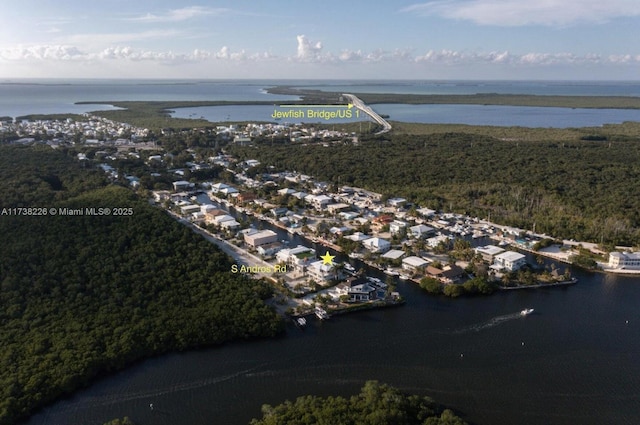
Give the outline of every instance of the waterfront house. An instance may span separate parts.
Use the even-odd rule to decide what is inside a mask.
[[[427,266],[427,267],[425,271],[426,276],[440,280],[441,277],[443,273],[443,270],[432,266]]]
[[[445,268],[442,272],[439,278],[441,282],[449,284],[458,282],[462,279],[466,272],[460,267],[454,264],[449,267]]]
[[[301,269],[308,266],[315,258],[315,250],[301,245],[294,248],[286,248],[281,250],[275,255],[278,262],[290,265],[294,268]]]
[[[323,284],[332,280],[337,277],[336,272],[334,266],[330,264],[326,264],[321,260],[309,263],[307,267],[307,272],[308,276],[319,284]]]
[[[507,251],[500,254],[494,256],[494,262],[491,268],[498,270],[506,270],[510,272],[516,271],[526,264],[526,259],[525,255],[512,251]]]
[[[493,245],[487,245],[485,246],[481,246],[474,248],[474,252],[482,256],[483,260],[488,262],[493,263],[495,256],[504,252],[505,250],[497,246]]]
[[[376,299],[376,293],[377,289],[370,283],[366,277],[350,277],[345,282],[340,284],[336,288],[337,295],[346,295],[346,302],[363,302]]]
[[[269,244],[277,241],[277,233],[271,230],[266,230],[244,233],[244,242],[249,246],[256,248],[261,245]]]
[[[347,293],[348,297],[347,302],[363,302],[370,301],[376,299],[376,294],[377,288],[376,288],[368,282],[358,284],[354,285],[349,288]]]
[[[270,210],[270,212],[273,216],[273,217],[277,219],[278,218],[284,216],[289,212],[288,208],[284,207],[275,207]]]
[[[444,243],[448,243],[448,237],[444,235],[439,235],[426,239],[426,245],[432,248],[436,248],[439,244]]]
[[[414,272],[420,272],[424,270],[429,263],[425,260],[416,256],[410,256],[403,259],[402,262],[402,268],[409,271]]]
[[[608,267],[612,268],[623,269],[640,269],[640,252],[611,252],[609,255]]]

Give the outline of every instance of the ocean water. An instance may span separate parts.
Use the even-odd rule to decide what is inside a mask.
[[[266,93],[265,88],[277,84],[267,81],[247,81],[213,80],[205,81],[187,80],[43,80],[0,80],[0,116],[16,117],[31,114],[82,113],[97,110],[112,109],[110,105],[75,105],[76,102],[143,101],[204,101],[227,100],[236,101],[297,100],[297,96],[273,95]]]
[[[0,116],[15,117],[28,114],[81,113],[101,109],[112,109],[110,105],[75,105],[75,102],[144,101],[214,101],[218,100],[241,101],[271,101],[275,104],[298,99],[294,96],[267,94],[266,89],[273,86],[286,85],[332,91],[360,93],[442,94],[464,94],[487,93],[552,95],[603,95],[640,96],[640,82],[579,82],[527,81],[353,81],[257,80],[25,80],[0,80]],[[374,107],[379,113],[391,115],[391,120],[430,123],[458,123],[480,125],[517,125],[531,127],[562,127],[595,126],[626,121],[640,121],[640,112],[633,110],[591,110],[566,108],[498,107],[478,105],[415,105],[389,104]],[[188,108],[177,110],[174,116],[189,118],[204,117],[214,122],[233,120],[269,120],[273,107],[252,105],[244,106]],[[332,120],[336,123],[352,120]]]
[[[565,128],[599,126],[630,121],[640,121],[640,110],[622,109],[602,109],[485,105],[433,104],[412,105],[408,104],[373,104],[371,108],[380,114],[389,115],[388,120],[401,122],[507,126]],[[174,109],[170,116],[180,118],[203,118],[212,122],[239,121],[274,121],[271,116],[274,110],[284,110],[274,105],[224,105]],[[315,123],[319,122],[333,124],[364,121],[372,121],[364,113],[360,117],[342,118],[322,120],[316,118],[285,119],[281,122],[298,123]]]

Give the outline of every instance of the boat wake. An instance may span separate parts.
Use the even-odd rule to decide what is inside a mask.
[[[454,334],[462,334],[466,333],[477,332],[502,324],[509,321],[523,318],[525,316],[520,312],[516,313],[505,315],[495,317],[485,322],[484,322],[459,329],[452,332]]]
[[[250,376],[265,366],[265,364],[232,373],[227,375],[201,379],[187,382],[169,385],[151,390],[120,392],[115,394],[111,394],[90,396],[85,399],[70,404],[65,410],[76,410],[79,408],[88,408],[98,406],[104,406],[143,399],[149,399],[174,393],[193,390],[246,376]]]

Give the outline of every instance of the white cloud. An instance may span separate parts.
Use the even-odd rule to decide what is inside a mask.
[[[440,16],[446,18],[471,21],[481,25],[508,26],[540,25],[545,26],[566,26],[581,23],[603,23],[621,17],[640,16],[640,2],[636,0],[436,0],[412,5],[402,9],[403,12],[411,12],[424,16]]]
[[[322,58],[322,43],[318,41],[319,42],[313,42],[308,39],[305,35],[297,35],[297,59],[304,61],[314,61]]]
[[[411,51],[409,50],[397,49],[393,51],[388,51],[381,49],[376,49],[370,52],[364,52],[361,50],[354,51],[345,49],[337,56],[337,60],[344,62],[379,62],[397,60],[395,61],[411,60]]]
[[[630,54],[618,55],[611,55],[606,57],[593,53],[578,55],[566,52],[556,53],[546,53],[534,52],[523,54],[515,54],[507,52],[466,52],[450,50],[430,50],[422,55],[416,56],[414,60],[419,63],[425,63],[451,65],[461,65],[470,66],[478,64],[504,64],[518,67],[527,66],[572,65],[597,64],[603,65],[610,64],[625,64],[640,63],[640,55],[635,56]]]
[[[179,22],[205,16],[218,16],[223,14],[229,12],[229,9],[223,8],[214,8],[199,6],[191,6],[178,9],[171,10],[163,14],[155,14],[149,13],[145,15],[128,19],[126,20],[144,23],[156,23]]]
[[[43,61],[47,60],[62,61],[80,60],[85,59],[87,55],[76,47],[67,45],[39,45],[35,46],[20,46],[4,49],[0,49],[0,60],[9,61],[27,61],[32,60]]]
[[[244,50],[233,50],[226,45],[217,50],[203,49],[195,49],[189,52],[159,51],[142,49],[112,43],[110,47],[90,50],[80,48],[72,44],[53,44],[22,46],[0,49],[0,63],[25,63],[82,62],[86,64],[102,64],[124,62],[145,62],[166,65],[178,65],[192,63],[247,63],[259,66],[278,59],[300,64],[314,64],[349,65],[385,63],[391,66],[420,65],[420,64],[456,68],[467,67],[471,70],[474,65],[500,66],[504,69],[518,69],[557,66],[610,65],[628,69],[640,65],[640,54],[627,52],[605,55],[593,53],[582,55],[566,52],[553,53],[543,52],[514,53],[506,51],[486,51],[428,50],[421,54],[414,54],[409,49],[384,50],[379,48],[369,52],[361,50],[343,50],[337,54],[323,51],[322,43],[318,41],[311,41],[302,35],[297,37],[297,49],[294,55],[279,57],[268,52],[248,52]]]

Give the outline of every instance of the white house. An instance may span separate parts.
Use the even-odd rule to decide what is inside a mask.
[[[391,246],[390,242],[384,239],[375,237],[374,238],[370,238],[362,241],[363,246],[368,250],[375,253],[383,253],[389,250]]]
[[[219,226],[223,228],[223,229],[232,230],[237,229],[240,227],[240,223],[238,222],[232,217],[230,220],[224,220],[220,222],[219,221]]]
[[[400,232],[407,227],[407,223],[403,221],[399,220],[393,220],[389,225],[389,230],[392,234],[396,234]]]
[[[413,271],[417,271],[424,270],[429,263],[425,260],[416,256],[409,256],[409,257],[402,259],[402,268],[406,270]]]
[[[180,207],[182,215],[186,215],[201,211],[200,205],[197,205],[189,204]]]
[[[283,249],[279,251],[276,255],[277,261],[293,266],[295,268],[300,268],[308,265],[315,260],[315,250],[301,245],[296,246],[298,247],[293,248]]]
[[[348,209],[350,208],[350,205],[343,203],[337,203],[333,204],[327,204],[326,207],[329,212],[333,214],[335,214]]]
[[[409,233],[412,237],[417,238],[423,238],[433,234],[435,230],[431,227],[427,226],[423,224],[418,224],[420,225],[411,226],[409,229]]]
[[[426,239],[426,243],[429,247],[433,248],[437,247],[440,243],[444,242],[448,242],[448,237],[444,235],[439,235]]]
[[[268,244],[276,242],[278,237],[276,232],[267,229],[267,230],[251,232],[244,234],[244,242],[248,245],[256,248],[259,246]]]
[[[418,214],[419,214],[425,217],[431,217],[435,215],[436,211],[428,208],[421,208],[417,210]]]
[[[392,198],[387,201],[390,206],[396,207],[400,207],[406,203],[407,202],[405,198]]]
[[[178,181],[174,181],[173,184],[174,191],[179,192],[177,191],[182,191],[187,190],[193,186],[192,183],[191,183],[187,181],[182,180]]]
[[[382,257],[383,258],[391,260],[397,260],[401,258],[405,255],[405,252],[401,250],[389,250],[389,251],[385,253]]]
[[[474,252],[482,256],[483,260],[487,261],[491,263],[496,255],[503,253],[505,250],[497,246],[493,245],[487,245],[485,246],[481,246],[474,248]]]
[[[326,264],[321,260],[310,263],[307,267],[307,273],[310,278],[317,282],[321,284],[332,280],[335,276],[334,266],[330,264]]]
[[[229,186],[220,190],[219,193],[226,195],[236,194],[239,193],[237,189]]]
[[[274,255],[282,249],[283,247],[282,243],[278,242],[275,242],[271,243],[265,244],[258,246],[257,251],[259,255],[266,257],[270,257]]]
[[[344,220],[348,221],[356,219],[359,215],[358,213],[354,212],[347,211],[343,211],[338,214],[341,219]]]
[[[515,271],[519,269],[526,264],[526,259],[525,255],[512,251],[508,251],[494,256],[494,263],[490,268],[501,270]]]
[[[279,189],[277,192],[278,194],[283,196],[287,195],[291,195],[295,193],[296,193],[296,191],[290,188],[282,188],[284,189]]]
[[[640,252],[611,252],[609,255],[608,267],[612,268],[625,269],[640,269]]]
[[[360,232],[356,232],[351,235],[346,236],[345,238],[356,242],[361,242],[365,240],[370,238],[371,237],[367,235]]]
[[[220,215],[216,215],[213,219],[213,223],[216,225],[220,225],[224,222],[226,221],[230,221],[234,220],[234,217],[230,215],[226,214],[218,214]]]
[[[316,209],[322,209],[334,201],[331,197],[324,195],[316,195],[312,201],[312,203]]]

